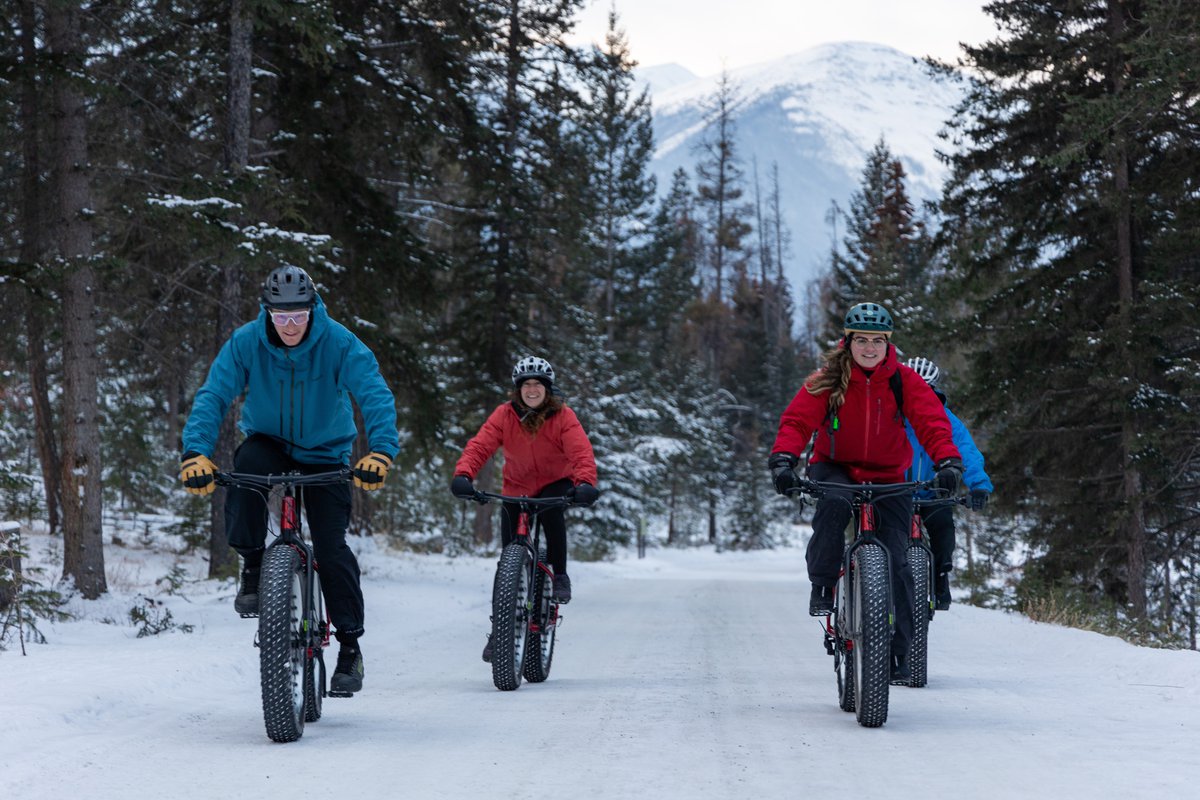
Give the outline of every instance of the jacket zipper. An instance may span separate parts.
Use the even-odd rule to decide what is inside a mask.
[[[866,377],[866,401],[864,405],[864,423],[863,428],[864,436],[863,440],[862,457],[863,461],[866,461],[871,433],[870,407],[871,405],[871,377]]]

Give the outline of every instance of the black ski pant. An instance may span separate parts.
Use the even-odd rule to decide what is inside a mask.
[[[876,536],[889,554],[895,623],[892,645],[893,654],[907,656],[913,632],[914,584],[906,553],[911,526],[912,495],[906,494],[875,500]],[[814,585],[834,588],[842,567],[847,525],[851,522],[852,496],[848,491],[827,493],[816,505],[813,521],[813,534],[809,541],[806,554],[809,577]],[[807,474],[811,480],[849,484],[853,482],[843,467],[834,463],[820,462],[808,465]]]
[[[956,546],[955,525],[952,506],[940,506],[918,511],[930,539],[930,544],[934,559],[935,575],[941,575],[951,572],[953,568],[953,554]]]
[[[299,487],[297,495],[308,522],[309,537],[319,569],[320,582],[331,619],[338,633],[345,637],[356,637],[362,634],[364,621],[364,601],[360,583],[360,567],[345,539],[351,511],[350,483]],[[230,489],[225,506],[226,531],[230,546],[243,556],[246,567],[255,568],[261,564],[268,523],[268,509],[263,496],[257,491],[249,489]],[[236,450],[233,471],[254,474],[277,474],[292,471],[310,474],[336,469],[340,463],[300,463],[288,455],[282,442],[266,435],[255,434],[248,437]]]
[[[564,508],[546,509],[538,514],[538,518],[541,524],[547,553],[547,559],[553,568],[556,575],[565,574],[567,570],[567,541]],[[506,546],[513,541],[520,512],[519,506],[514,503],[504,503],[501,516],[501,538],[502,546]],[[565,495],[574,485],[570,479],[565,478],[542,487],[535,497],[557,497]]]

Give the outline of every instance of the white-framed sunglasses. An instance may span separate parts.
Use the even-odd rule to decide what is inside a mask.
[[[285,326],[290,322],[296,325],[301,325],[307,322],[310,317],[310,310],[306,309],[301,310],[283,311],[274,310],[270,311],[270,317],[273,323],[279,326]]]

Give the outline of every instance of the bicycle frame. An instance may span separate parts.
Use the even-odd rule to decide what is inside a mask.
[[[498,690],[509,691],[519,688],[522,676],[535,684],[548,678],[553,657],[555,633],[561,619],[558,602],[553,599],[553,568],[541,558],[541,531],[540,514],[547,509],[565,508],[572,503],[565,497],[534,498],[509,496],[477,491],[472,498],[481,503],[496,501],[517,505],[517,515],[513,527],[514,539],[503,547],[497,567],[492,600],[492,668],[493,682]]]
[[[540,512],[555,508],[568,508],[571,504],[565,497],[535,498],[523,496],[509,496],[480,491],[475,493],[477,502],[492,502],[515,503],[518,507],[518,516],[514,529],[514,542],[519,542],[525,547],[531,556],[527,576],[532,585],[537,570],[542,570],[548,577],[553,578],[553,569],[539,558],[541,529]],[[531,625],[530,632],[539,632],[535,621]],[[555,604],[555,621],[557,621],[557,604]]]
[[[261,647],[264,715],[269,736],[276,741],[295,741],[303,734],[303,721],[315,722],[321,717],[321,699],[329,694],[326,687],[323,653],[330,643],[331,621],[321,593],[319,569],[313,549],[303,536],[300,515],[304,486],[328,485],[347,482],[353,473],[345,466],[330,471],[308,474],[296,471],[272,475],[217,472],[216,480],[219,485],[257,492],[266,501],[274,488],[282,489],[278,536],[266,546],[263,558],[265,587],[270,564],[282,566],[286,563],[271,555],[281,548],[293,550],[295,580],[299,582],[298,593],[288,595],[299,600],[298,616],[293,618],[290,643],[275,633],[268,635],[264,631],[278,632],[281,628],[269,624],[264,617],[267,608],[280,609],[278,605],[264,605],[268,598],[281,597],[276,591],[263,596],[264,589],[260,587],[259,630],[255,638],[255,647]],[[268,664],[275,664],[275,658],[286,653],[291,648],[293,669],[304,668],[297,684],[295,675],[268,679]],[[291,693],[291,701],[283,699]],[[287,701],[294,704],[289,711]]]
[[[300,515],[303,487],[310,485],[325,485],[350,481],[351,471],[347,466],[320,473],[306,474],[296,471],[279,474],[263,475],[244,473],[217,473],[217,483],[232,488],[255,490],[264,496],[274,487],[282,487],[279,535],[267,545],[266,549],[282,546],[290,547],[297,552],[303,566],[306,615],[306,633],[308,637],[308,656],[312,658],[314,649],[322,650],[329,646],[331,623],[327,609],[318,617],[310,615],[322,601],[318,579],[319,568],[312,547],[303,537]]]
[[[850,484],[802,479],[791,493],[808,495],[819,500],[835,494],[850,505],[851,511],[847,532],[851,541],[844,546],[842,566],[835,591],[835,610],[827,615],[823,627],[823,643],[827,653],[833,657],[838,680],[839,704],[843,710],[855,712],[860,725],[877,728],[887,720],[889,652],[896,611],[892,590],[894,581],[888,549],[876,535],[878,519],[874,503],[885,498],[906,495],[930,487],[929,482],[906,482],[891,484]],[[863,591],[863,586],[883,587],[871,590],[873,599],[864,599],[864,610],[858,609],[856,593]],[[860,559],[857,552],[869,546]],[[864,676],[869,673],[871,677],[869,687]],[[843,662],[847,669],[843,677]]]

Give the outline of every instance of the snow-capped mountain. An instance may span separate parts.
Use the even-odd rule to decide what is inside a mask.
[[[919,60],[884,45],[855,42],[822,45],[788,57],[729,71],[741,102],[735,114],[737,153],[747,179],[746,198],[753,199],[753,163],[757,160],[760,184],[765,194],[772,163],[778,163],[783,211],[793,240],[788,274],[796,294],[802,297],[804,285],[815,275],[830,251],[832,230],[825,220],[832,201],[847,209],[850,196],[858,188],[867,153],[883,137],[891,151],[901,159],[908,176],[908,189],[915,203],[938,196],[947,170],[934,156],[946,144],[936,136],[962,96],[962,87],[932,75]],[[715,93],[719,76],[704,77],[670,86],[663,73],[649,67],[644,73],[652,91],[657,151],[650,167],[664,192],[676,168],[683,167],[691,174],[694,189],[697,146],[705,133],[704,104]]]
[[[660,95],[670,89],[693,82],[700,78],[682,65],[674,63],[667,63],[643,68],[639,67],[634,69],[634,75],[639,83],[647,87],[652,95]]]

